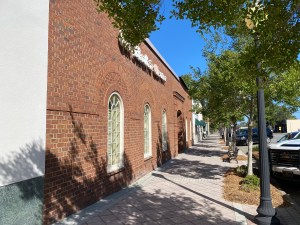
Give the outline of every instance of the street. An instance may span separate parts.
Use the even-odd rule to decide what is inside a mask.
[[[276,143],[280,138],[286,134],[287,133],[273,133],[273,139],[271,139],[271,143]],[[248,150],[248,146],[238,146],[239,149],[246,154],[247,154]],[[258,146],[258,144],[254,144],[253,147]]]
[[[296,203],[300,206],[300,182],[298,181],[283,180],[279,179],[272,178],[281,189]]]

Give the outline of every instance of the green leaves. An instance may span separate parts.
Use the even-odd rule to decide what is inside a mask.
[[[223,121],[233,118],[240,118],[242,114],[253,114],[256,89],[255,78],[259,76],[264,78],[267,102],[280,102],[295,107],[299,107],[299,63],[298,56],[300,52],[300,0],[188,0],[172,0],[174,8],[170,13],[178,19],[189,19],[194,27],[198,27],[198,32],[202,34],[208,32],[216,33],[221,30],[231,37],[232,41],[231,51],[225,51],[219,54],[214,51],[204,51],[209,63],[209,70],[204,74],[197,70],[193,70],[193,74],[187,75],[186,82],[190,89],[191,96],[201,102],[202,106],[201,110],[203,114],[208,114],[216,120]],[[132,46],[136,46],[148,37],[149,33],[158,29],[157,24],[162,22],[164,18],[160,13],[160,8],[163,1],[159,0],[95,0],[98,12],[106,12],[113,21],[113,25],[122,31],[123,38]],[[221,36],[214,36],[216,42]]]
[[[270,122],[268,123],[274,125],[277,123],[275,122],[280,122],[284,120],[291,119],[295,119],[293,115],[292,114],[297,111],[294,107],[290,107],[285,105],[279,104],[274,103],[276,102],[272,102],[268,104],[266,108],[266,121]]]
[[[239,55],[237,52],[229,51],[224,51],[221,55],[209,54],[209,68],[207,72],[202,75],[199,70],[193,69],[194,74],[185,75],[185,79],[189,85],[189,93],[193,99],[201,103],[201,108],[196,108],[196,110],[201,112],[205,116],[207,116],[216,123],[234,123],[249,113],[248,107],[252,99],[252,95],[256,92],[255,80],[245,79],[244,76],[245,71],[240,62]]]
[[[215,28],[223,26],[232,26],[235,19],[239,17],[244,5],[245,1],[243,0],[237,0],[233,1],[227,0],[217,0],[213,1],[207,0],[182,0],[180,1],[173,1],[175,9],[171,12],[174,16],[180,19],[187,19],[191,20],[193,27],[198,27],[200,32],[209,30],[211,26]]]
[[[300,63],[296,62],[289,70],[277,75],[272,77],[272,82],[270,83],[270,87],[273,98],[274,101],[282,103],[289,105],[293,107],[300,107],[300,88],[299,90],[300,84]]]
[[[172,15],[179,19],[187,19],[191,21],[192,26],[198,27],[198,32],[203,33],[212,31],[215,32],[221,28],[225,30],[227,34],[233,38],[240,37],[256,38],[258,47],[253,42],[249,47],[245,49],[248,58],[254,58],[259,60],[263,68],[267,68],[268,72],[281,72],[289,68],[297,59],[300,47],[300,5],[299,0],[274,0],[270,1],[246,0],[237,0],[233,1],[227,0],[173,0],[174,9],[171,11]],[[98,12],[106,12],[113,21],[114,26],[122,31],[124,39],[134,47],[148,37],[149,33],[158,29],[157,24],[162,22],[164,18],[159,11],[163,1],[159,0],[148,0],[144,1],[136,0],[95,0]]]
[[[109,17],[113,19],[113,26],[121,30],[123,38],[132,46],[136,46],[141,43],[144,39],[148,38],[150,32],[160,29],[156,26],[156,22],[162,22],[165,18],[159,14],[160,4],[160,0],[147,0],[143,1],[137,0],[94,0],[96,3],[96,8],[98,12],[106,12]]]
[[[268,73],[274,72],[277,73],[285,71],[296,61],[300,51],[300,5],[299,0],[233,0],[172,0],[174,9],[170,12],[178,19],[187,19],[191,21],[192,26],[198,27],[198,32],[202,33],[209,32],[216,32],[220,29],[224,29],[226,33],[234,39],[242,38],[250,40],[248,47],[243,49],[246,58],[261,63],[263,69],[267,69]],[[113,25],[122,31],[123,37],[132,46],[136,46],[149,36],[151,32],[159,29],[157,24],[163,22],[164,16],[159,12],[163,1],[159,0],[147,0],[143,1],[137,0],[95,0],[98,12],[106,12],[109,17],[113,19]],[[257,39],[256,43],[252,40]]]

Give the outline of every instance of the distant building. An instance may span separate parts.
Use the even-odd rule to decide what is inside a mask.
[[[276,124],[274,128],[274,132],[284,133],[296,131],[300,131],[300,120],[284,120]]]
[[[209,122],[203,120],[203,115],[200,113],[194,113],[193,111],[193,143],[195,144],[200,142],[201,140],[202,142],[203,137],[209,134]],[[201,103],[194,100],[192,100],[192,102],[193,106],[197,105],[201,105]]]

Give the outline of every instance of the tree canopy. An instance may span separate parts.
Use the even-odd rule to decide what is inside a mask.
[[[172,15],[178,19],[187,19],[191,21],[191,25],[198,28],[198,32],[216,31],[222,27],[229,36],[247,36],[253,38],[253,43],[244,48],[245,58],[248,60],[259,60],[264,70],[268,74],[273,71],[282,72],[295,62],[299,54],[300,44],[300,4],[299,0],[237,0],[233,1],[225,0],[173,0],[173,6]],[[122,31],[123,36],[127,42],[134,46],[142,42],[153,31],[159,29],[158,24],[164,20],[164,17],[160,10],[163,0],[149,0],[145,1],[133,0],[95,0],[98,12],[106,12],[109,17],[113,19],[113,25]],[[255,48],[255,44],[260,46]]]
[[[112,23],[118,29],[122,30],[122,36],[132,47],[136,46],[149,36],[149,33],[159,29],[156,23],[164,20],[164,16],[159,13],[159,11],[161,4],[161,0],[148,0],[144,1],[136,0],[95,0],[98,12],[106,12],[110,18],[114,19]]]
[[[266,108],[266,119],[268,123],[269,124],[273,126],[278,122],[282,122],[283,120],[292,119],[296,119],[294,115],[293,117],[293,113],[295,112],[295,109],[284,105],[281,105],[273,103],[271,104],[269,104]]]
[[[199,33],[211,32],[216,33],[221,31],[232,38],[232,44],[227,51],[218,53],[214,52],[206,52],[209,63],[208,74],[194,73],[199,78],[196,86],[190,85],[190,91],[195,99],[201,99],[202,113],[212,116],[213,108],[227,101],[231,101],[230,106],[237,109],[242,105],[237,101],[250,100],[252,106],[256,92],[255,77],[263,77],[263,83],[266,89],[267,102],[285,103],[293,107],[299,107],[299,94],[297,90],[300,81],[298,56],[300,52],[300,0],[237,0],[233,1],[225,0],[172,0],[174,5],[170,15],[178,19],[189,19],[193,27],[197,27]],[[135,46],[147,38],[150,32],[160,29],[158,24],[165,19],[160,9],[163,4],[163,0],[149,0],[145,1],[131,0],[95,0],[98,12],[106,12],[113,21],[113,25],[122,31],[122,36],[131,46]],[[224,118],[228,117],[224,108],[216,107],[222,111],[216,113]],[[223,96],[228,95],[238,96],[239,99],[228,99]],[[239,110],[231,111],[229,116],[240,117],[236,114]],[[216,93],[208,92],[209,88],[213,88]],[[231,105],[237,103],[237,107]],[[243,110],[248,113],[248,109]]]

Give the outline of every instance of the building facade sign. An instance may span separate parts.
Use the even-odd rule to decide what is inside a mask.
[[[151,71],[152,71],[155,76],[159,78],[164,82],[166,82],[167,79],[165,75],[160,71],[158,66],[151,61],[146,54],[142,54],[141,49],[139,46],[135,46],[133,50],[133,57],[145,66]],[[121,34],[120,32],[119,41],[121,45],[122,46],[126,48],[126,47],[130,45],[123,39]]]

